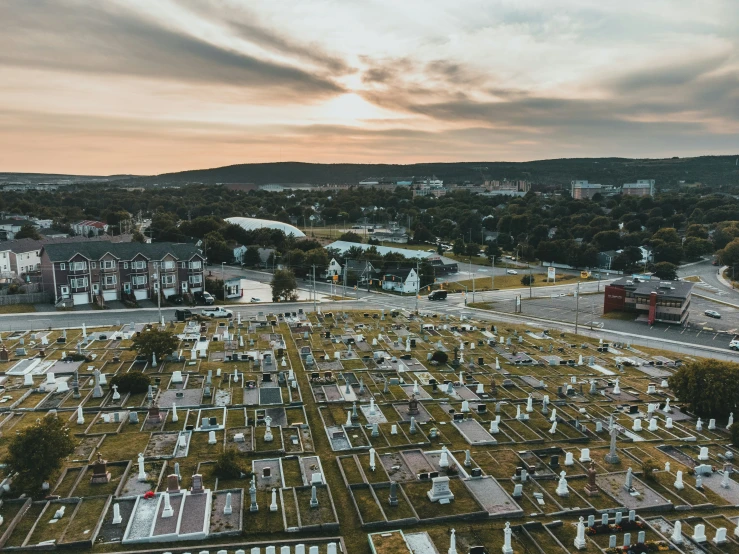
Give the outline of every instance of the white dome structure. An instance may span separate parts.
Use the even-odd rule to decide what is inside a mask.
[[[298,239],[307,236],[295,226],[285,223],[277,221],[253,218],[241,217],[231,217],[224,220],[230,223],[240,226],[246,230],[250,231],[262,228],[275,229],[281,230],[287,235],[292,235]]]

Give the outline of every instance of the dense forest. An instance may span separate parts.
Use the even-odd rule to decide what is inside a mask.
[[[282,260],[306,270],[313,265],[326,265],[326,252],[316,240],[297,241],[276,231],[263,230],[251,232],[225,222],[224,217],[241,216],[273,219],[306,227],[312,217],[316,226],[350,227],[358,220],[377,225],[396,222],[409,228],[412,242],[436,244],[437,239],[453,245],[453,253],[474,256],[486,245],[488,257],[516,249],[524,259],[551,261],[581,267],[597,267],[599,251],[622,251],[613,262],[613,269],[635,268],[641,258],[638,246],[653,250],[655,261],[676,264],[719,250],[739,236],[739,200],[733,196],[698,188],[659,194],[655,197],[607,196],[596,195],[592,200],[572,200],[566,191],[555,194],[527,194],[524,198],[484,197],[461,191],[439,198],[413,197],[411,189],[399,187],[393,193],[370,188],[327,191],[315,190],[276,193],[261,191],[233,191],[221,186],[201,185],[130,190],[111,185],[82,184],[44,193],[5,192],[0,198],[0,211],[9,214],[17,213],[53,220],[62,230],[79,219],[105,220],[115,233],[131,228],[131,222],[141,218],[152,218],[146,234],[155,240],[193,242],[204,240],[211,261],[231,261],[233,244],[275,248]]]

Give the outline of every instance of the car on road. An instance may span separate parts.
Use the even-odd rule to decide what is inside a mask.
[[[739,350],[739,336],[735,336],[730,342],[729,344],[729,348],[733,350]]]
[[[519,273],[515,270],[510,269],[506,271],[507,274],[512,275],[516,275]]]
[[[428,296],[429,301],[442,300],[446,300],[447,298],[448,291],[444,290],[435,290],[437,291],[432,291]]]
[[[201,313],[204,316],[216,318],[232,318],[234,313],[230,310],[225,309],[219,306],[216,307],[204,308]]]
[[[721,318],[721,314],[718,312],[714,310],[707,310],[704,312],[704,316],[705,315],[712,318],[719,319]]]

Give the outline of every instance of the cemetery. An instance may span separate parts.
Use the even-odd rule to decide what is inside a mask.
[[[610,343],[531,326],[485,323],[467,318],[377,311],[320,313],[300,311],[218,320],[115,325],[0,332],[0,456],[8,456],[12,440],[52,417],[68,430],[74,443],[59,467],[39,476],[40,490],[29,494],[21,490],[21,479],[4,465],[0,469],[0,550],[71,549],[76,551],[176,553],[325,554],[525,553],[706,552],[739,553],[739,485],[729,431],[734,420],[701,420],[669,389],[669,376],[693,358],[624,343]],[[166,332],[178,347],[159,355],[141,355],[137,339]]]

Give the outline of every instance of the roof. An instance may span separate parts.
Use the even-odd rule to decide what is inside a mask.
[[[147,259],[159,260],[164,258],[167,254],[172,254],[176,259],[187,260],[200,253],[194,244],[170,243],[166,242],[145,244],[136,242],[120,243],[112,243],[105,241],[86,241],[71,243],[54,243],[45,245],[44,250],[52,262],[61,262],[70,261],[77,253],[91,260],[101,259],[108,252],[119,259],[128,260],[132,259],[142,253]]]
[[[32,223],[28,220],[10,219],[0,219],[0,225],[14,225],[21,226],[28,223]]]
[[[293,234],[297,239],[307,236],[295,226],[282,222],[271,220],[253,218],[239,217],[232,217],[230,218],[226,218],[225,221],[239,226],[248,231],[254,230],[262,228],[274,229],[283,231],[287,235]]]
[[[683,299],[688,297],[693,287],[694,283],[686,281],[662,281],[655,279],[649,281],[641,279],[636,283],[632,277],[624,277],[611,283],[611,286],[616,286],[630,291],[639,296],[648,296],[653,292],[657,292],[657,295]],[[631,284],[626,283],[631,281]]]
[[[397,268],[387,269],[383,271],[383,275],[390,275],[398,277],[402,277],[404,280],[408,277],[411,272],[415,270],[415,268],[409,267],[407,268]]]
[[[437,252],[427,252],[420,250],[415,250],[398,248],[344,241],[335,241],[324,248],[338,250],[342,255],[351,248],[355,247],[362,250],[366,250],[374,246],[380,255],[391,253],[401,254],[407,258],[427,259],[433,257],[438,257]]]
[[[88,242],[103,242],[110,243],[131,242],[133,236],[129,234],[115,236],[105,235],[97,236],[85,239],[77,237],[46,238],[39,240],[29,238],[17,239],[2,242],[0,250],[9,250],[15,253],[22,253],[40,250],[46,245],[53,244]]]
[[[99,221],[91,220],[84,220],[74,224],[74,225],[81,226],[92,227],[100,229],[104,229],[107,225],[106,224]]]

